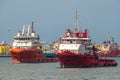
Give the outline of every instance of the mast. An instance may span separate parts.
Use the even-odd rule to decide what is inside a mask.
[[[75,15],[74,18],[75,16],[74,25],[74,29],[75,31],[79,31],[79,23],[78,18],[79,16],[76,9]]]
[[[34,25],[34,21],[32,21],[32,25],[31,29],[32,27],[32,32],[34,32],[34,28],[33,30]]]

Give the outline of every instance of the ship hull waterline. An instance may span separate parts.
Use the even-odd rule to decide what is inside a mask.
[[[66,53],[68,54],[63,53],[59,54],[58,52],[57,55],[57,56],[59,60],[61,68],[69,68],[74,67],[72,68],[77,67],[85,68],[88,67],[110,67],[117,66],[117,64],[115,60],[104,58],[100,58],[100,59],[96,56],[91,55],[87,54],[84,55],[80,54],[72,54]]]
[[[11,52],[12,57],[11,55],[12,59],[12,62],[15,63],[33,63],[46,62],[55,62],[59,61],[55,58],[47,58],[43,55],[43,51],[38,49],[19,49],[15,48],[17,49],[12,49]]]

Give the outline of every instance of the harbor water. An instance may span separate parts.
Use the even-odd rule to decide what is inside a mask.
[[[58,62],[56,63],[28,63],[14,64],[11,62],[11,58],[9,57],[0,57],[0,80],[120,80],[120,57],[116,57],[112,58],[114,59],[118,62],[118,66],[116,67],[106,67],[90,68],[60,68],[60,66]]]

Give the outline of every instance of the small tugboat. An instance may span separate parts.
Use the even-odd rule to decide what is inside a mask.
[[[14,41],[13,39],[12,47],[10,51],[11,52],[12,62],[15,63],[30,63],[45,62],[55,62],[58,60],[54,59],[49,59],[44,56],[43,52],[42,47],[39,41],[39,35],[37,34],[36,33],[34,29],[33,28],[33,23],[32,21],[32,26],[30,25],[23,25],[23,28],[22,33],[20,30],[17,34],[17,35],[14,36]]]
[[[91,38],[88,36],[87,31],[88,30],[81,31],[81,33],[78,29],[79,25],[78,20],[78,15],[76,10],[75,17],[75,26],[74,31],[72,31],[69,29],[67,29],[65,36],[61,37],[60,36],[59,45],[59,50],[56,54],[57,58],[58,57],[60,64],[61,68],[72,67],[84,67],[82,68],[89,67],[102,67],[117,66],[117,62],[115,60],[111,59],[103,58],[99,58],[96,52],[97,52],[97,50],[94,45],[91,45]]]

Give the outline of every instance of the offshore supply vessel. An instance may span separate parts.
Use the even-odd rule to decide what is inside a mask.
[[[97,45],[96,44],[96,48],[100,51],[98,51],[98,56],[112,57],[119,57],[120,55],[120,45],[114,41],[114,39],[111,35],[111,33],[109,33],[109,36],[104,40],[103,44]]]
[[[39,41],[39,36],[35,31],[33,27],[33,23],[32,21],[32,25],[23,25],[23,28],[22,33],[20,30],[14,37],[14,39],[12,44],[12,48],[10,50],[13,64],[14,63],[30,63],[45,62],[55,62],[58,60],[55,58],[46,58],[43,53],[42,47]]]
[[[2,41],[0,44],[0,57],[10,57],[11,56],[9,50],[11,48],[10,43],[9,45],[6,41]]]
[[[59,44],[58,42],[59,46],[59,50],[56,54],[57,58],[58,57],[60,64],[61,68],[70,67],[84,67],[82,68],[87,67],[102,67],[117,66],[117,62],[115,60],[106,58],[99,58],[99,57],[96,52],[97,52],[97,50],[94,45],[91,45],[91,38],[89,37],[86,29],[83,31],[79,31],[78,28],[79,30],[78,26],[79,28],[78,15],[76,10],[75,17],[75,27],[73,31],[69,29],[66,30],[66,32],[65,36],[60,37]]]

